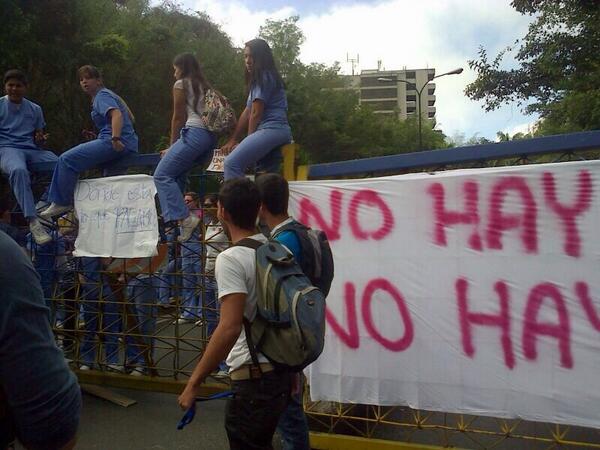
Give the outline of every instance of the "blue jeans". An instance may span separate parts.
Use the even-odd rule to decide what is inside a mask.
[[[224,165],[224,176],[225,180],[244,176],[245,170],[251,166],[257,163],[261,166],[261,170],[266,172],[277,170],[274,166],[279,164],[281,157],[281,152],[277,148],[291,141],[291,133],[289,127],[284,128],[279,128],[259,129],[242,140],[236,148],[225,158]]]
[[[201,318],[200,291],[199,287],[202,276],[202,246],[200,232],[200,228],[197,228],[192,234],[191,238],[186,242],[181,244],[182,276],[182,286],[181,317],[188,319],[192,319],[197,320]]]
[[[156,302],[157,300],[156,277],[136,278],[130,280],[127,285],[127,295],[128,301],[134,305],[135,321],[135,327],[126,330],[127,334],[143,335],[134,337],[127,336],[126,340],[127,344],[127,364],[134,365],[146,366],[145,354],[147,353],[149,359],[153,361],[152,354],[153,336],[156,329],[156,323],[157,311]]]
[[[278,422],[277,429],[282,439],[282,446],[283,450],[310,450],[309,439],[309,434],[307,420],[303,410],[302,395],[303,388],[301,383],[299,393],[291,394],[287,407],[280,417]],[[298,382],[303,383],[302,374],[293,374],[301,379]]]
[[[137,152],[137,149],[126,149],[120,152],[115,151],[112,146],[112,142],[108,139],[98,139],[81,144],[71,149],[60,155],[58,159],[51,183],[48,197],[50,201],[59,205],[72,205],[74,192],[80,173],[83,171],[102,166],[127,156],[133,152]]]
[[[95,340],[97,332],[107,333],[104,337],[104,343],[105,359],[98,355],[99,362],[104,362],[108,364],[118,364],[118,334],[121,330],[121,315],[117,304],[115,303],[116,299],[111,290],[109,284],[103,281],[100,274],[101,266],[99,258],[81,257],[82,269],[84,279],[82,308],[85,325],[85,330],[80,347],[80,358],[84,364],[91,365],[95,362],[97,350]],[[97,329],[100,321],[101,330]],[[100,315],[102,320],[97,320]]]
[[[167,231],[165,238],[167,242],[168,250],[168,265],[163,269],[158,278],[158,289],[159,303],[166,306],[169,302],[169,298],[175,296],[178,286],[180,286],[178,275],[176,273],[179,269],[181,265],[181,260],[177,256],[177,237],[176,228]]]
[[[185,204],[180,186],[181,177],[185,175],[195,164],[203,162],[210,155],[216,144],[216,138],[214,134],[203,128],[185,127],[181,131],[180,138],[172,145],[167,153],[160,161],[154,173],[154,179],[160,203],[163,218],[167,222],[186,218],[189,214],[189,210]]]
[[[0,171],[8,176],[9,182],[15,197],[25,217],[30,219],[36,217],[36,212],[35,203],[31,188],[31,182],[28,164],[57,161],[58,157],[53,153],[49,151],[38,149],[24,149],[9,147],[0,147]]]

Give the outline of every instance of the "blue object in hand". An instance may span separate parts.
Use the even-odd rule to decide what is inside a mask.
[[[181,430],[187,425],[192,422],[195,416],[196,408],[194,403],[186,412],[177,425],[177,430]],[[197,397],[195,401],[198,402],[231,397],[233,396],[233,391],[225,391],[206,397]]]

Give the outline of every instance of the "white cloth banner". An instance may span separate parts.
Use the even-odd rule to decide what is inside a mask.
[[[75,245],[74,256],[134,258],[152,256],[156,254],[159,235],[155,199],[156,190],[152,176],[145,175],[126,175],[79,181],[75,191],[75,210],[79,223],[79,230]]]
[[[291,211],[298,220],[328,233],[335,259],[335,279],[328,301],[325,353],[309,368],[312,399],[381,405],[408,405],[413,408],[600,427],[600,239],[597,234],[600,221],[600,162],[593,161],[413,174],[361,180],[291,182]]]

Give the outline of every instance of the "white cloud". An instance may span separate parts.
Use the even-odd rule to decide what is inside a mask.
[[[494,138],[496,131],[515,127],[534,118],[523,116],[516,105],[505,106],[491,113],[486,113],[479,104],[463,96],[466,85],[475,79],[475,73],[468,68],[467,61],[476,57],[479,46],[483,44],[492,57],[502,48],[525,34],[530,19],[517,13],[510,5],[509,0],[438,0],[413,2],[405,0],[386,0],[373,4],[332,5],[324,12],[302,16],[299,24],[307,39],[301,49],[301,58],[305,63],[316,62],[331,64],[335,61],[341,62],[344,73],[350,73],[351,65],[345,62],[347,55],[360,55],[359,69],[372,69],[377,67],[377,61],[381,59],[386,69],[434,67],[438,74],[462,66],[465,70],[461,75],[444,77],[436,81],[436,102],[438,127],[449,135],[461,130],[468,136],[478,133],[489,138]],[[232,39],[234,45],[241,45],[258,34],[259,27],[268,19],[283,19],[296,13],[293,0],[289,0],[288,6],[272,10],[251,9],[239,0],[187,0],[184,4],[192,9],[207,12]]]

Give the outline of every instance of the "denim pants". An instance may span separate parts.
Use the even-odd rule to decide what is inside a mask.
[[[288,404],[291,387],[291,373],[283,371],[273,371],[264,374],[258,379],[231,382],[231,387],[234,394],[232,398],[227,401],[225,415],[225,427],[231,449],[257,450],[272,449],[272,439],[280,416]]]
[[[51,183],[48,197],[50,201],[60,205],[72,205],[74,201],[73,196],[80,172],[98,167],[117,160],[129,155],[138,149],[126,149],[120,152],[115,151],[112,146],[112,142],[108,139],[97,139],[92,141],[81,144],[71,149],[60,155],[58,159]]]
[[[173,228],[166,232],[165,240],[166,240],[168,248],[168,265],[163,269],[158,278],[158,291],[159,303],[163,305],[169,305],[169,297],[173,297],[176,295],[177,289],[180,285],[177,273],[181,266],[181,260],[177,256],[177,239],[178,233],[175,232],[178,228]]]
[[[167,153],[160,161],[154,173],[154,180],[157,190],[163,219],[167,222],[186,218],[189,214],[189,210],[185,204],[180,186],[181,177],[185,175],[195,164],[203,162],[209,157],[216,144],[216,136],[206,129],[194,127],[184,127],[181,131],[180,138],[172,145]]]
[[[157,306],[156,305],[157,300],[156,277],[146,277],[140,278],[139,276],[130,280],[127,285],[127,297],[130,304],[133,304],[133,311],[129,311],[135,313],[135,320],[132,327],[128,325],[126,334],[143,335],[134,337],[130,336],[126,336],[127,349],[126,353],[127,357],[127,364],[138,366],[147,366],[145,356],[147,353],[149,359],[152,360],[153,336],[156,329]]]
[[[300,379],[295,381],[300,383],[300,387],[299,392],[291,394],[287,407],[280,417],[277,430],[282,439],[282,450],[310,450],[308,425],[306,417],[304,413],[302,398],[303,389],[302,385],[303,381],[302,374],[292,374]]]
[[[202,279],[202,248],[200,228],[197,228],[192,234],[191,238],[186,242],[181,244],[181,268],[182,280],[181,311],[180,316],[183,318],[197,320],[201,318],[202,314],[200,300],[200,283]]]
[[[260,167],[261,171],[269,172],[276,171],[281,160],[281,152],[277,148],[291,141],[291,132],[288,126],[283,128],[275,128],[259,129],[242,140],[234,150],[225,158],[224,165],[224,179],[227,180],[239,177],[243,177],[246,169],[257,163]]]
[[[98,355],[99,362],[109,364],[118,364],[118,334],[121,330],[121,317],[118,305],[108,283],[102,280],[100,272],[101,266],[99,258],[81,257],[82,269],[84,279],[82,308],[85,325],[85,330],[80,347],[80,358],[84,364],[91,365],[95,362],[97,350],[95,339],[99,331],[104,338],[104,357]]]
[[[49,151],[38,149],[24,149],[9,147],[0,147],[0,171],[8,177],[11,188],[24,216],[29,219],[37,217],[35,203],[31,188],[31,179],[28,164],[47,162],[55,162],[58,158],[55,154]]]

